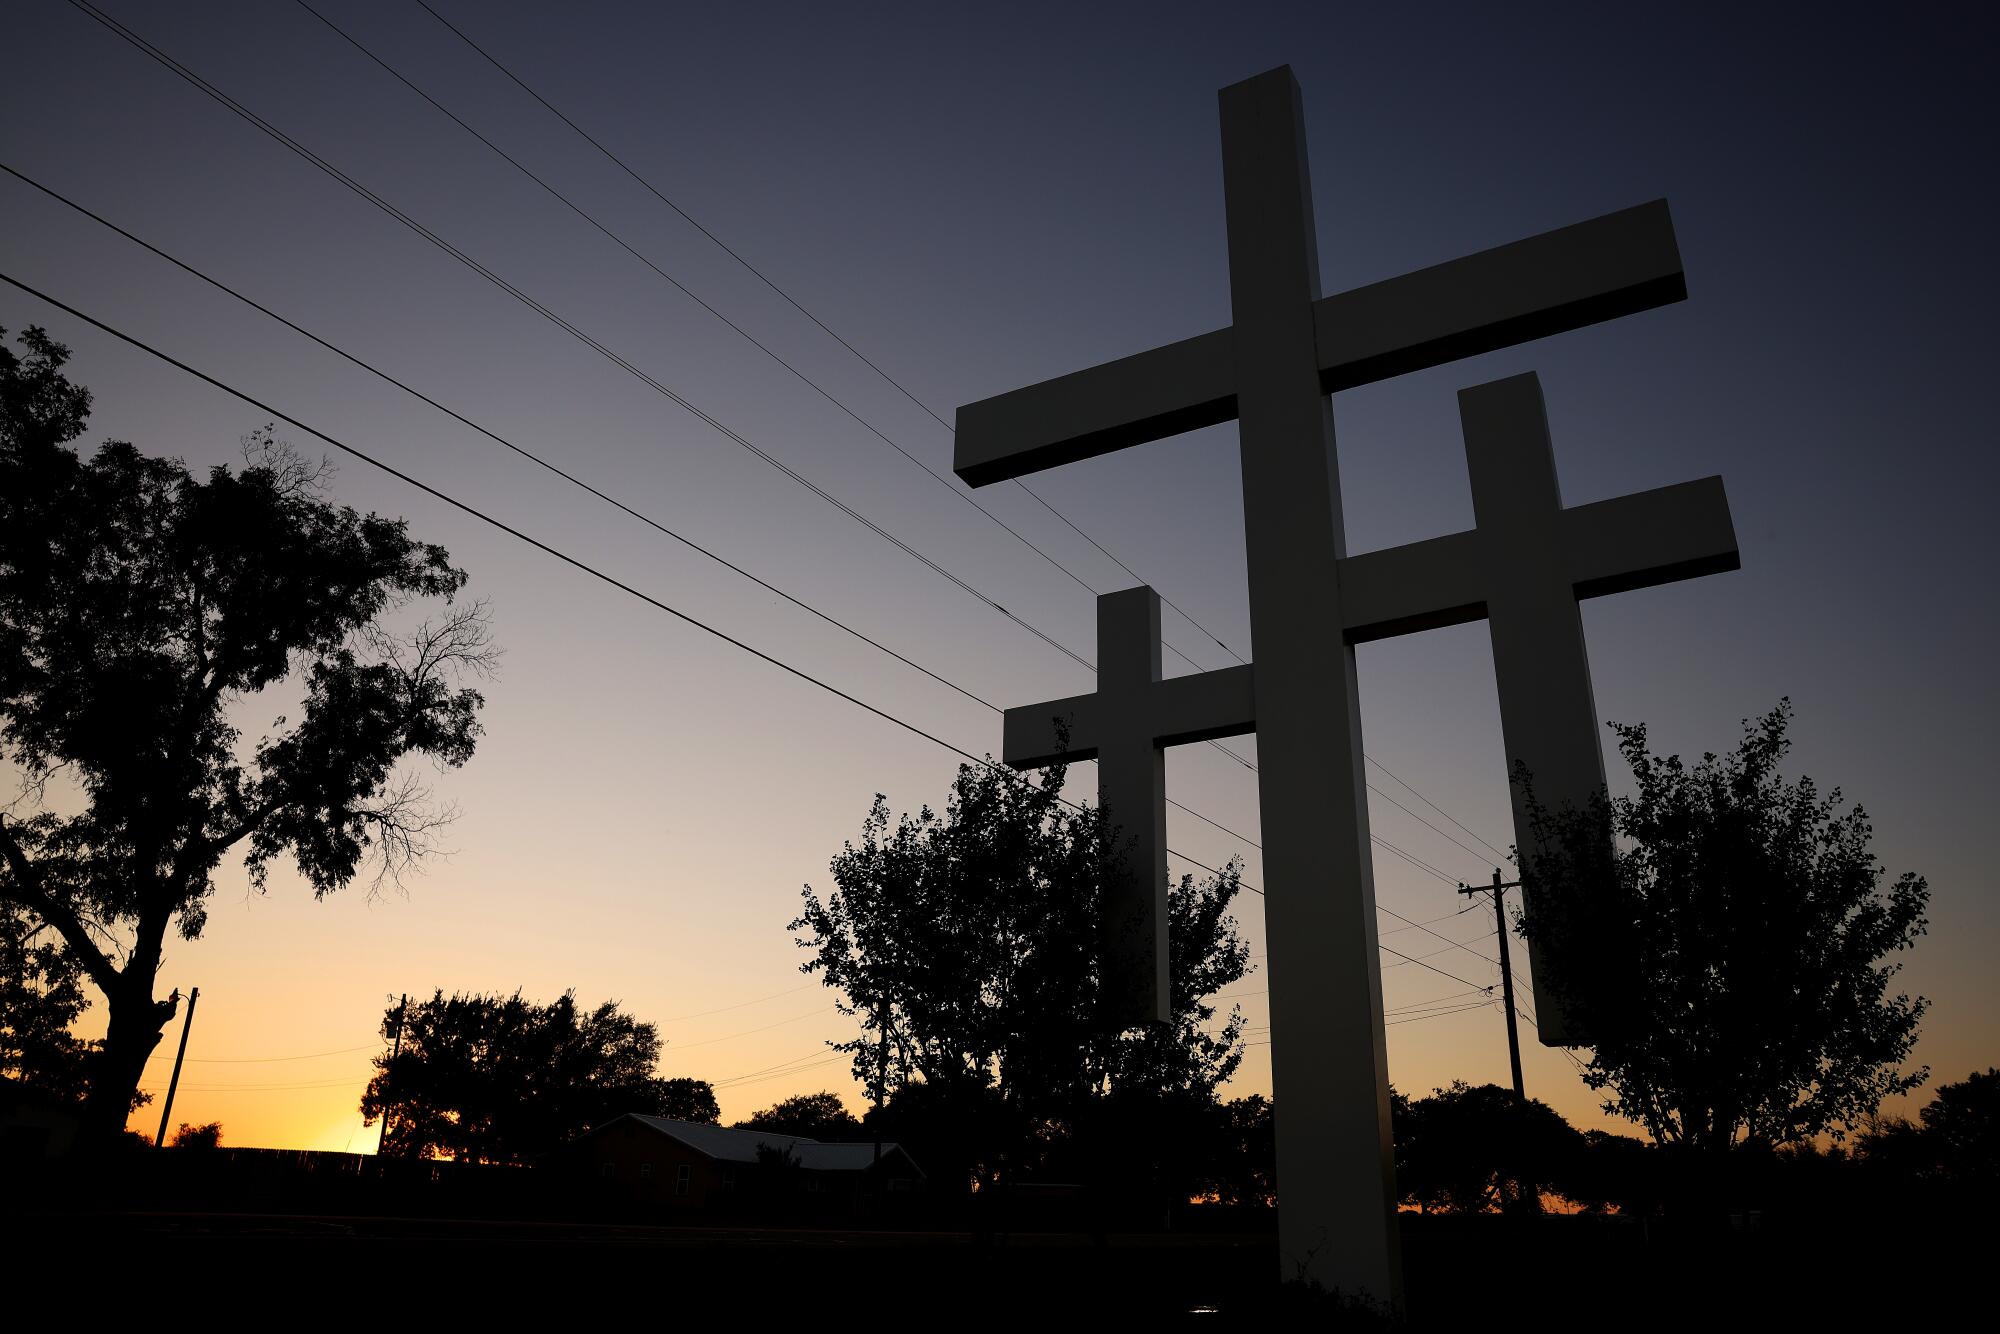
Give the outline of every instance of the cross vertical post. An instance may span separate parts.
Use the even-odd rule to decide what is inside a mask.
[[[1319,275],[1300,91],[1288,67],[1227,87],[1220,92],[1226,213],[1259,752],[1274,1100],[1295,1132],[1277,1137],[1281,1265],[1287,1275],[1312,1278],[1348,1294],[1400,1306],[1402,1294],[1375,905],[1354,651],[1345,640],[1336,563],[1346,552],[1330,404],[1321,385],[1313,322]]]
[[[1580,613],[1564,539],[1563,507],[1539,377],[1528,373],[1462,390],[1458,394],[1476,523],[1488,546],[1487,611],[1509,775],[1525,909],[1532,913],[1553,908],[1538,891],[1534,863],[1539,851],[1523,778],[1530,780],[1534,799],[1549,812],[1587,809],[1607,789],[1601,742]],[[1538,1026],[1544,1044],[1575,1042],[1571,1022],[1550,986],[1550,967],[1534,970]]]
[[[1104,936],[1101,975],[1105,1012],[1119,1027],[1171,1018],[1167,933],[1167,881],[1164,753],[1155,738],[1148,688],[1161,679],[1160,599],[1151,588],[1139,587],[1099,596],[1098,605],[1099,734],[1097,755],[1107,860],[1101,917]]]

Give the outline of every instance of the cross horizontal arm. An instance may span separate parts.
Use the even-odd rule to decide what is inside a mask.
[[[1666,200],[1657,200],[1322,299],[1313,307],[1322,385],[1329,392],[1356,387],[1686,299],[1684,274]]]
[[[1740,554],[1722,478],[1712,476],[1565,510],[1563,540],[1565,561],[1579,598],[1602,596],[1740,568]]]
[[[1319,300],[1313,305],[1320,380],[1329,393],[1678,301],[1687,294],[1668,205],[1658,200]],[[1225,328],[967,405],[957,413],[954,471],[969,485],[981,486],[1232,419],[1237,415],[1232,331]]]
[[[1231,420],[1237,415],[1230,331],[1224,328],[959,408],[956,416],[954,470],[968,485],[977,487]]]
[[[1711,477],[1566,509],[1561,514],[1564,560],[1578,599],[1632,590],[1740,568],[1740,557],[1722,479]],[[1357,644],[1485,618],[1489,563],[1481,533],[1471,530],[1347,558],[1338,563],[1345,638]]]
[[[1245,734],[1254,730],[1255,714],[1251,667],[1244,665],[1163,680],[1149,686],[1147,706],[1153,743],[1163,747]],[[1003,760],[1012,767],[1024,769],[1095,758],[1102,740],[1098,697],[1094,694],[1007,709],[1003,719]]]

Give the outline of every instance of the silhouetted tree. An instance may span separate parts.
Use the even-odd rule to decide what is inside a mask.
[[[856,1079],[897,1099],[903,1117],[919,1106],[948,1110],[962,1143],[967,1126],[982,1128],[968,1167],[991,1179],[1036,1160],[1042,1142],[1087,1123],[1092,1102],[1117,1095],[1129,1110],[1135,1098],[1213,1100],[1215,1088],[1234,1071],[1242,1056],[1240,1011],[1215,1027],[1216,1009],[1203,999],[1245,976],[1249,955],[1227,910],[1240,885],[1235,862],[1202,883],[1185,877],[1170,894],[1171,1021],[1117,1034],[1097,1020],[1101,815],[1060,801],[1065,769],[1051,768],[1040,783],[1003,769],[961,765],[943,816],[927,808],[892,825],[885,798],[877,796],[857,845],[849,843],[831,864],[835,888],[823,899],[807,885],[801,913],[790,925],[813,958],[803,967],[843,994],[839,1008],[860,1018],[863,1034],[836,1047],[851,1054]]]
[[[735,1128],[798,1136],[829,1142],[860,1140],[865,1134],[861,1121],[849,1112],[836,1094],[829,1091],[792,1096],[735,1124]]]
[[[1887,991],[1898,966],[1881,960],[1909,946],[1925,927],[1926,881],[1908,873],[1884,890],[1883,869],[1869,850],[1872,829],[1859,806],[1842,812],[1839,790],[1823,796],[1808,777],[1788,784],[1778,774],[1792,712],[1788,701],[1746,727],[1736,751],[1688,766],[1678,757],[1654,758],[1643,725],[1613,725],[1637,790],[1580,812],[1535,810],[1535,835],[1545,850],[1532,865],[1538,903],[1562,905],[1562,912],[1524,913],[1521,930],[1541,947],[1547,978],[1592,1043],[1586,1082],[1612,1094],[1605,1108],[1645,1126],[1657,1142],[1717,1153],[1743,1141],[1772,1146],[1842,1134],[1891,1095],[1922,1083],[1928,1071],[1903,1072],[1926,1001]]]
[[[87,1006],[82,968],[54,930],[11,904],[0,902],[0,1079],[12,1081],[54,1100],[80,1103],[86,1086],[88,1045],[70,1031]]]
[[[1888,1119],[1873,1126],[1860,1138],[1859,1153],[1875,1167],[1885,1167],[1912,1179],[1979,1188],[1985,1193],[2000,1185],[2000,1069],[1989,1069],[1956,1083],[1940,1086],[1915,1123],[1902,1119]]]
[[[178,1149],[211,1150],[220,1147],[222,1139],[222,1124],[218,1121],[197,1125],[182,1123],[178,1126],[170,1142],[170,1147]]]
[[[712,1085],[707,1081],[684,1077],[655,1081],[659,1085],[652,1104],[646,1107],[628,1109],[678,1120],[708,1124],[719,1124],[720,1109]]]
[[[1194,1194],[1227,1204],[1269,1206],[1276,1202],[1275,1141],[1273,1103],[1263,1096],[1253,1094],[1220,1104],[1216,1109],[1206,1162]]]
[[[246,466],[198,477],[177,461],[148,458],[126,442],[105,442],[88,461],[66,446],[82,432],[91,398],[60,373],[68,351],[32,327],[20,337],[25,357],[0,344],[0,753],[26,777],[31,816],[0,815],[0,898],[54,929],[107,1004],[107,1035],[91,1069],[85,1114],[101,1136],[122,1126],[142,1071],[176,1006],[153,996],[166,933],[199,937],[214,871],[226,856],[241,855],[259,889],[272,860],[288,854],[318,896],[347,884],[375,855],[378,886],[420,860],[444,816],[396,765],[410,754],[457,767],[473,753],[480,695],[451,685],[455,674],[491,666],[484,609],[461,606],[405,632],[392,632],[381,618],[419,599],[451,600],[467,579],[440,548],[411,540],[402,522],[361,515],[320,498],[325,468],[309,466],[263,431],[246,441]],[[283,682],[300,690],[296,719],[246,745],[232,721],[245,701]]]
[[[376,1071],[360,1100],[365,1125],[385,1119],[382,1153],[407,1157],[448,1156],[461,1161],[521,1161],[554,1148],[597,1124],[634,1112],[690,1119],[713,1119],[713,1090],[699,1081],[655,1078],[660,1043],[654,1026],[624,1015],[612,1001],[583,1011],[570,992],[545,1007],[515,995],[445,995],[439,990],[428,1002],[388,1009],[382,1026],[385,1040],[393,1039],[400,1023],[401,1051],[376,1056]]]
[[[1429,1212],[1477,1213],[1497,1209],[1539,1212],[1539,1189],[1572,1174],[1575,1157],[1585,1148],[1583,1138],[1561,1115],[1539,1100],[1516,1101],[1512,1090],[1491,1084],[1476,1086],[1456,1081],[1424,1098],[1406,1100],[1394,1118],[1399,1196]]]

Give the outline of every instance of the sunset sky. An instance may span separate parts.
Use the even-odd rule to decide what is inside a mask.
[[[1685,303],[1335,396],[1349,550],[1365,551],[1472,526],[1455,390],[1530,369],[1540,373],[1568,504],[1721,473],[1742,544],[1742,571],[1584,604],[1599,714],[1649,724],[1659,749],[1718,752],[1786,694],[1798,710],[1791,765],[1865,805],[1887,870],[1929,876],[1932,924],[1897,982],[1934,1002],[1915,1056],[1943,1083],[2000,1061],[1993,870],[1996,526],[1992,402],[1990,30],[1971,8],[1906,8],[1813,28],[1735,8],[1272,5],[1028,7],[435,3],[439,11],[935,412],[1230,322],[1215,90],[1289,62],[1305,95],[1325,291],[1335,292],[1664,195],[1670,201],[1691,293]],[[225,866],[202,941],[171,944],[160,987],[202,988],[174,1121],[222,1120],[227,1143],[372,1150],[356,1109],[387,1002],[439,988],[617,1000],[664,1036],[662,1074],[714,1080],[727,1121],[800,1091],[861,1092],[823,1043],[851,1036],[785,926],[880,791],[899,810],[943,801],[958,758],[611,589],[352,460],[331,483],[342,503],[399,516],[469,569],[506,653],[473,763],[435,782],[463,810],[442,859],[398,896],[343,892],[320,903],[286,870],[261,895]],[[22,0],[0,53],[0,159],[991,702],[1015,705],[1089,690],[1084,669],[428,245],[62,0]],[[297,5],[102,1],[105,12],[752,442],[1066,646],[1095,656],[1088,591],[683,295]],[[4,175],[0,177],[0,268],[962,748],[998,752],[999,718],[604,505]],[[1445,938],[1385,918],[1383,941],[1428,963],[1385,970],[1385,1004],[1406,1017],[1495,981],[1491,914],[1446,883],[1485,879],[1513,837],[1486,627],[1477,624],[1364,646],[1358,661],[1368,751],[1374,831],[1437,874],[1378,848],[1378,901]],[[916,458],[949,478],[949,433],[410,0],[313,0],[326,16]],[[1242,511],[1233,428],[1219,427],[1060,469],[1030,483],[1083,531],[1247,657]],[[0,326],[46,325],[97,399],[85,444],[114,436],[200,469],[234,461],[256,411],[8,288]],[[1405,1092],[1507,1078],[1503,1017],[1490,1005],[1390,1027],[1391,1078]],[[1257,835],[1255,775],[1198,745],[1170,754],[1170,795],[1231,829]],[[1099,592],[1134,580],[1026,493],[1004,484],[974,497]],[[1528,1043],[1527,1088],[1584,1126],[1604,1123],[1566,1055]],[[1171,846],[1261,884],[1256,849],[1174,811]],[[1171,611],[1165,638],[1207,668],[1233,659]],[[1269,1091],[1268,1046],[1252,1046],[1232,1092]],[[1262,972],[1231,996],[1265,1038]],[[240,715],[253,737],[290,703],[271,697]],[[1245,894],[1238,919],[1261,956],[1261,901]],[[149,1069],[163,1089],[177,1027]]]

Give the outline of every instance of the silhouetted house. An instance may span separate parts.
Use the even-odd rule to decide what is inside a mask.
[[[639,1201],[697,1209],[735,1200],[820,1196],[829,1206],[867,1194],[900,1193],[919,1189],[924,1173],[897,1143],[883,1143],[878,1163],[874,1142],[830,1143],[802,1137],[728,1128],[635,1113],[622,1116],[588,1132],[564,1151],[573,1169],[615,1187],[619,1194]]]

